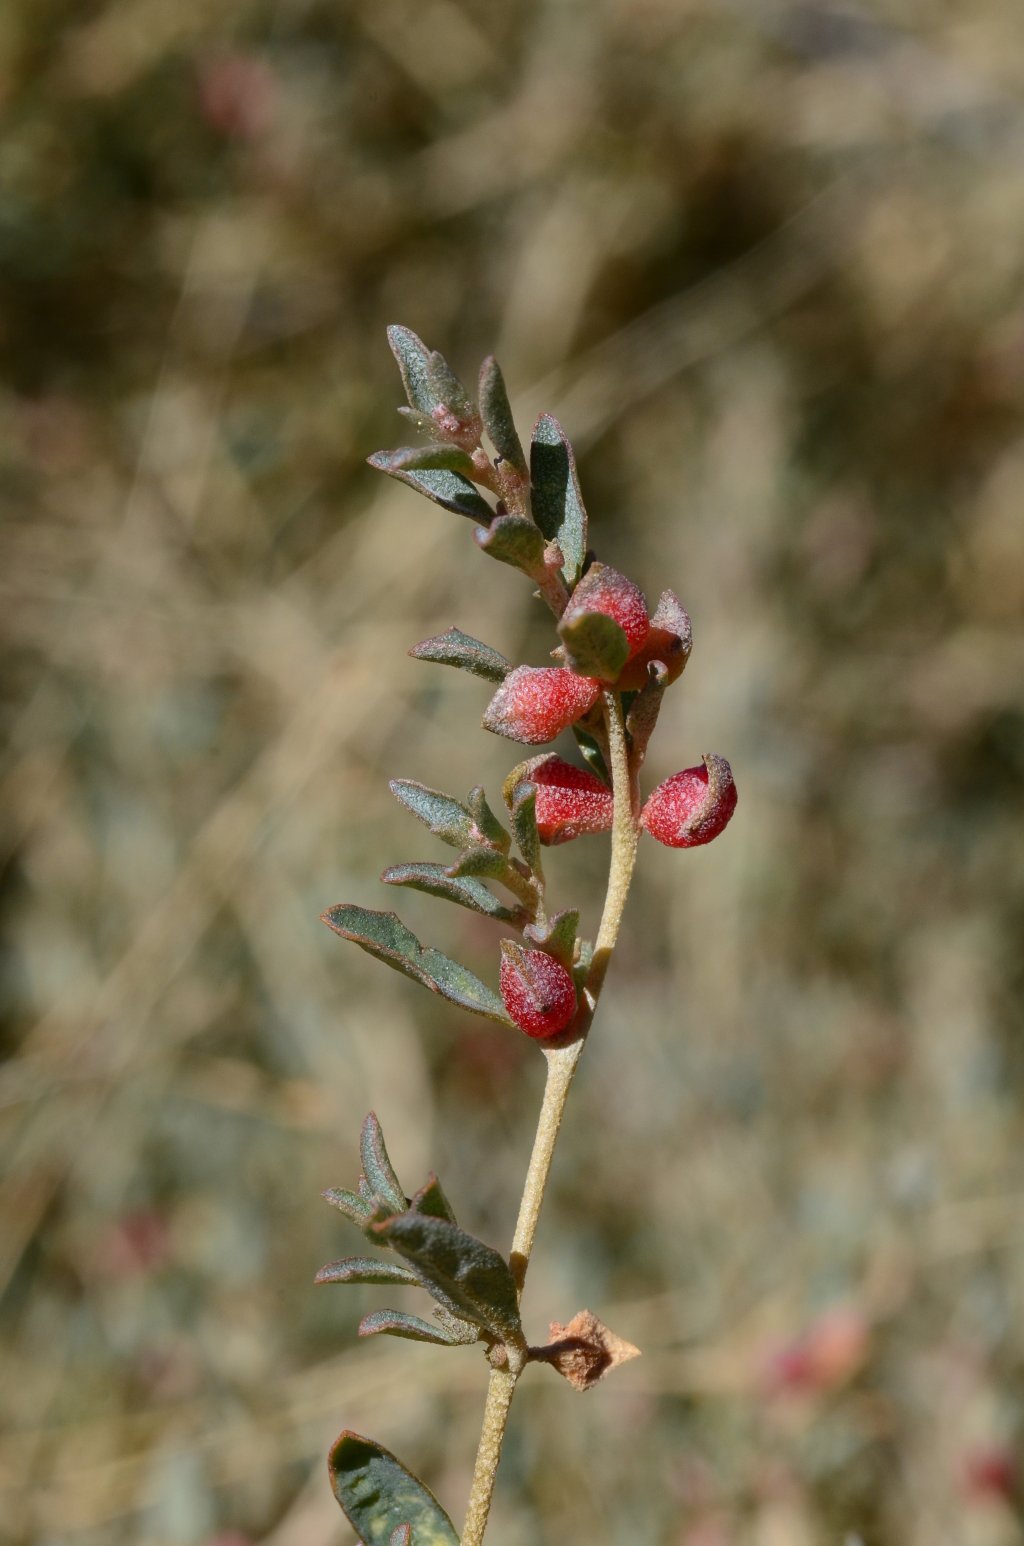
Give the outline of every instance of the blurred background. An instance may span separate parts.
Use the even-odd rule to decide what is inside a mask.
[[[356,1340],[357,1321],[395,1291],[311,1286],[317,1267],[361,1245],[319,1191],[355,1182],[361,1118],[375,1108],[408,1191],[437,1169],[464,1225],[507,1252],[543,1082],[536,1046],[446,1005],[329,934],[317,914],[339,900],[389,908],[495,985],[500,926],[377,882],[384,864],[445,854],[387,793],[392,775],[494,795],[519,751],[478,729],[488,685],[405,656],[415,641],[455,623],[520,661],[545,662],[551,623],[521,576],[476,552],[468,524],[369,471],[365,456],[408,439],[385,324],[411,325],[472,384],[482,355],[499,353],[525,434],[540,408],[558,414],[576,445],[594,546],[656,596],[671,585],[691,612],[696,646],[651,750],[646,787],[713,750],[731,759],[741,804],[723,839],[689,854],[645,842],[618,955],[569,1107],[524,1303],[530,1340],[589,1306],[645,1354],[586,1397],[538,1367],[516,1396],[489,1537],[494,1546],[1012,1546],[1024,1537],[1024,1042],[1024,24],[1013,0],[522,0],[10,0],[0,11],[0,629],[2,633],[0,1215],[0,1539],[4,1546],[349,1546],[353,1538],[328,1490],[323,1456],[343,1426],[374,1435],[418,1471],[461,1525],[488,1371],[479,1352]],[[591,837],[551,852],[554,895],[596,927],[608,839]]]

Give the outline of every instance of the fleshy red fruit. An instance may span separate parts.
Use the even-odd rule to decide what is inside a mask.
[[[641,813],[641,825],[662,844],[677,848],[700,846],[712,840],[724,829],[736,808],[737,793],[729,764],[725,759],[713,754],[704,754],[704,766],[683,770],[659,785],[650,796]]]
[[[692,632],[689,616],[673,592],[667,589],[660,598],[657,610],[650,620],[650,632],[644,647],[628,661],[618,680],[619,690],[641,690],[648,682],[648,665],[656,660],[666,666],[665,686],[671,685],[683,671],[692,648]]]
[[[612,618],[624,630],[629,646],[629,659],[634,656],[645,646],[651,626],[644,594],[630,579],[607,565],[595,561],[574,591],[561,619],[560,628],[571,627],[586,613],[600,612]]]
[[[514,1023],[527,1034],[538,1039],[553,1037],[566,1028],[576,1012],[576,989],[571,973],[546,951],[526,948],[513,941],[501,941],[502,956],[499,977],[501,995],[506,1008]]]
[[[582,835],[607,831],[612,828],[614,799],[612,791],[593,773],[570,764],[555,754],[549,753],[521,765],[517,782],[529,781],[537,786],[536,805],[536,820],[541,843],[547,846],[555,846]]]
[[[496,733],[526,744],[537,745],[549,742],[593,707],[602,690],[602,684],[595,679],[579,676],[564,667],[536,668],[521,666],[512,671],[496,692],[483,716],[483,726]]]

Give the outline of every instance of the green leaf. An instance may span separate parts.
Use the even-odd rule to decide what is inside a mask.
[[[326,910],[320,919],[344,938],[350,939],[372,955],[424,985],[459,1006],[505,1025],[512,1023],[500,998],[464,967],[432,948],[425,949],[393,912],[379,912],[348,904],[343,904]]]
[[[396,411],[401,415],[418,430],[425,433],[436,433],[436,426],[432,418],[411,407],[401,404]]]
[[[408,1524],[411,1530],[411,1546],[459,1546],[458,1536],[449,1518],[433,1496],[391,1453],[375,1442],[346,1430],[336,1441],[329,1455],[329,1470],[335,1496],[364,1546],[386,1546],[395,1531]]]
[[[471,455],[457,446],[449,444],[432,444],[424,447],[404,447],[388,452],[375,453],[377,457],[388,457],[388,471],[424,471],[445,469],[460,473],[470,480],[475,470]]]
[[[373,1206],[369,1200],[344,1189],[329,1189],[322,1192],[321,1196],[340,1211],[360,1228],[364,1228],[373,1214]]]
[[[473,846],[473,818],[469,809],[453,798],[413,780],[391,780],[389,787],[396,798],[426,825],[432,833],[451,846],[458,848]]]
[[[471,876],[452,877],[443,865],[425,863],[408,863],[390,867],[382,873],[381,880],[386,884],[403,885],[456,903],[478,913],[518,927],[528,916],[523,908],[510,909],[502,905],[481,881]]]
[[[479,380],[479,403],[484,426],[498,454],[513,466],[525,477],[527,473],[526,459],[515,425],[503,376],[497,361],[490,355],[481,365]]]
[[[582,993],[588,977],[594,954],[594,947],[591,941],[585,940],[579,940],[580,951],[579,958],[573,965],[572,972],[578,996]]]
[[[529,781],[519,783],[514,791],[511,813],[513,829],[523,859],[533,873],[539,873],[541,866],[541,850],[536,818],[536,808],[537,786]]]
[[[475,416],[475,407],[462,383],[439,351],[430,351],[426,365],[428,386],[433,398],[433,405],[442,405],[461,419],[468,419]]]
[[[448,874],[453,878],[478,877],[501,879],[508,874],[508,863],[506,857],[498,850],[486,847],[476,846],[463,852],[455,863],[448,867]]]
[[[508,853],[511,841],[509,834],[489,806],[482,786],[473,786],[467,797],[467,803],[476,827],[487,845],[499,848],[504,855]]]
[[[546,929],[542,930],[531,924],[524,929],[524,937],[529,943],[542,949],[559,961],[568,970],[572,970],[574,950],[580,915],[578,910],[564,910],[555,913],[549,921]]]
[[[441,469],[414,471],[392,466],[389,452],[378,452],[367,458],[368,464],[405,483],[444,508],[477,521],[490,522],[494,513],[491,507],[482,497],[471,482],[456,471]]]
[[[591,769],[611,788],[612,780],[600,745],[594,736],[582,726],[579,721],[571,727],[582,754]]]
[[[487,528],[480,527],[473,533],[478,546],[490,556],[517,568],[534,578],[543,577],[545,542],[543,532],[531,521],[519,515],[505,514],[494,516]]]
[[[409,1212],[375,1226],[374,1232],[407,1259],[438,1299],[455,1313],[487,1329],[503,1342],[515,1341],[522,1335],[516,1286],[511,1270],[500,1254],[457,1226],[437,1218]]]
[[[388,340],[398,363],[410,406],[421,413],[429,419],[436,402],[431,386],[429,372],[430,352],[416,334],[410,329],[397,325],[392,325],[387,328]]]
[[[497,651],[452,627],[442,634],[424,641],[408,652],[414,658],[445,663],[470,672],[486,680],[501,684],[513,668],[511,664]]]
[[[358,1331],[360,1337],[383,1334],[393,1335],[443,1346],[458,1345],[455,1339],[441,1326],[436,1326],[417,1317],[390,1309],[384,1309],[367,1315],[361,1322]]]
[[[629,641],[621,625],[604,612],[582,612],[570,622],[561,622],[558,631],[565,648],[567,664],[578,674],[611,682],[617,679],[629,656]]]
[[[383,1200],[393,1213],[403,1213],[408,1205],[408,1200],[388,1156],[381,1127],[376,1115],[371,1111],[367,1116],[362,1127],[360,1145],[363,1175],[372,1193]]]
[[[457,1224],[456,1217],[435,1173],[431,1172],[425,1185],[410,1199],[409,1211],[443,1219],[452,1224]]]
[[[420,1286],[420,1281],[415,1274],[397,1263],[379,1259],[352,1257],[339,1260],[322,1267],[316,1274],[315,1283],[397,1284]]]
[[[571,591],[581,577],[587,548],[587,516],[580,491],[572,449],[557,421],[546,413],[539,418],[535,427],[531,450],[532,508],[537,525],[548,540],[557,539],[564,558],[562,575]]]

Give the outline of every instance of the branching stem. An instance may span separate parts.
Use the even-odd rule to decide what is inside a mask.
[[[608,739],[614,798],[611,856],[607,893],[592,963],[575,1021],[556,1046],[544,1047],[548,1066],[544,1096],[509,1262],[521,1296],[567,1095],[591,1024],[617,937],[634,868],[640,828],[631,778],[622,703],[618,692],[607,688],[603,694],[603,710]],[[483,1425],[461,1546],[480,1546],[486,1526],[508,1413],[518,1376],[507,1369],[493,1369],[490,1376]]]

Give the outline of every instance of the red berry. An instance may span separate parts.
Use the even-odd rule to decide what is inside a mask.
[[[528,744],[546,744],[592,708],[602,690],[602,683],[592,678],[581,677],[563,667],[534,668],[521,665],[513,671],[499,687],[483,716],[483,727],[508,738]]]
[[[593,773],[570,764],[555,754],[546,754],[520,766],[517,783],[527,781],[537,785],[536,818],[541,844],[555,846],[583,835],[611,830],[614,800],[612,791]]]
[[[704,766],[683,770],[659,785],[650,796],[641,813],[641,823],[660,843],[677,848],[689,848],[709,842],[725,828],[736,807],[737,793],[728,762],[724,758],[705,753]]]
[[[560,962],[543,950],[527,949],[514,941],[501,941],[502,957],[499,976],[500,990],[506,1009],[516,1025],[532,1038],[543,1039],[557,1035],[568,1025],[576,1010],[576,991],[572,975]]]
[[[620,690],[640,690],[646,685],[648,678],[648,664],[659,660],[667,669],[664,686],[671,685],[683,671],[692,648],[692,633],[689,616],[672,591],[665,591],[660,599],[658,607],[650,622],[650,631],[646,644],[627,664],[616,683]]]
[[[646,600],[642,591],[628,578],[609,566],[595,561],[577,586],[563,614],[560,627],[569,627],[587,613],[599,612],[610,616],[625,632],[629,645],[630,659],[645,646],[650,629]]]

